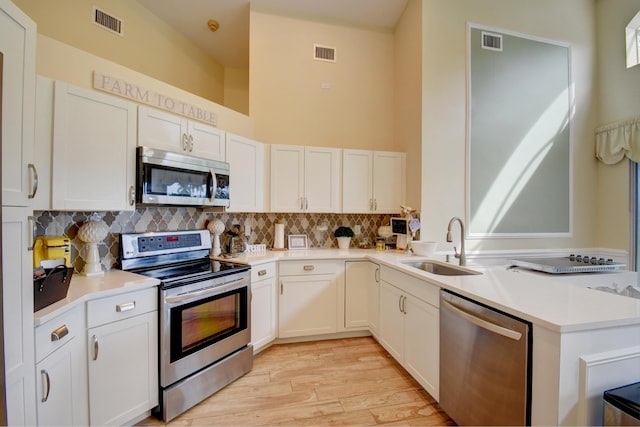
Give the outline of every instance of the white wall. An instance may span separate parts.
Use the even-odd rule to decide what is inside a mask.
[[[465,211],[466,77],[466,24],[470,22],[534,36],[570,43],[572,47],[572,75],[575,86],[576,105],[573,126],[574,182],[576,183],[573,197],[574,215],[574,237],[553,239],[496,239],[468,240],[468,247],[472,250],[590,247],[596,244],[595,233],[596,222],[594,189],[597,183],[593,133],[596,121],[595,82],[595,3],[587,0],[482,0],[423,0],[423,68],[422,171],[423,175],[421,216],[422,222],[422,239],[440,241],[439,249],[450,248],[453,244],[444,244],[448,220],[454,216],[464,217]]]

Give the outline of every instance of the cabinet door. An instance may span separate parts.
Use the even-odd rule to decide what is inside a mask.
[[[317,275],[313,276],[293,276],[280,278],[279,315],[279,337],[283,338],[332,333],[337,332],[337,283],[334,275]]]
[[[138,108],[138,116],[137,145],[151,147],[167,151],[178,152],[182,152],[186,151],[188,147],[187,124],[187,119],[164,111],[158,110],[140,105]]]
[[[35,210],[42,211],[51,210],[52,151],[53,143],[53,134],[54,80],[40,75],[38,75],[36,81],[36,101],[35,124],[35,132],[33,156],[33,161],[38,175],[37,192],[32,200],[31,207]]]
[[[122,425],[158,405],[158,381],[157,312],[151,312],[94,328],[88,329],[88,356],[90,421],[90,425]]]
[[[270,185],[271,193],[271,201],[270,210],[273,212],[299,212],[303,210],[304,183],[304,147],[299,146],[279,145],[271,145],[271,181]]]
[[[29,212],[26,208],[2,207],[2,266],[2,288],[4,337],[4,361],[8,425],[34,425],[36,421],[35,402],[34,349],[32,252],[27,247],[34,237],[29,235],[28,218]]]
[[[251,341],[254,347],[254,352],[258,351],[271,342],[276,338],[276,280],[273,276],[272,278],[267,279],[252,283],[251,318]]]
[[[402,307],[405,296],[399,289],[381,280],[380,285],[380,313],[379,336],[380,342],[385,348],[398,362],[402,363],[404,355],[404,320],[405,315],[402,311]]]
[[[199,157],[220,161],[226,161],[226,155],[225,132],[213,126],[203,123],[195,121],[188,121],[188,128],[187,132],[188,144],[188,154]]]
[[[406,204],[405,196],[406,166],[406,157],[404,153],[394,152],[382,152],[376,151],[373,155],[373,189],[374,209],[376,213],[400,213],[400,204]]]
[[[225,211],[230,212],[265,212],[265,192],[267,188],[266,184],[268,180],[265,174],[265,147],[262,143],[238,136],[227,132],[226,139],[226,155],[227,161],[230,165],[230,188],[231,200],[230,205]]]
[[[52,208],[56,210],[99,211],[125,211],[134,209],[133,196],[135,169],[136,121],[136,106],[132,102],[94,91],[81,88],[57,81],[55,85],[54,117]]]
[[[2,132],[0,139],[2,143],[2,206],[28,206],[30,197],[33,193],[33,182],[29,179],[34,176],[29,168],[33,149],[35,98],[35,53],[36,25],[11,2],[4,0],[0,2],[0,76],[2,105],[0,109],[1,114]]]
[[[64,426],[81,425],[80,421],[74,423],[74,404],[73,383],[74,369],[79,369],[77,362],[74,358],[72,349],[74,344],[73,339],[64,346],[54,352],[36,365],[36,375],[38,395],[37,402],[37,408],[38,426]]]
[[[351,150],[345,149],[343,152],[342,171],[343,169],[342,198],[342,212],[347,213],[368,213],[372,211],[373,207],[373,152],[364,150]]]
[[[374,271],[374,264],[367,261],[346,261],[345,300],[345,328],[367,328],[369,325],[369,309],[371,282],[375,282]]]
[[[435,307],[412,296],[408,296],[405,305],[405,352],[404,367],[425,389],[429,394],[437,400],[439,399],[439,310]]]
[[[310,212],[340,212],[341,192],[341,149],[313,147],[305,147],[305,163],[304,210]]]
[[[369,314],[368,318],[369,322],[369,329],[373,335],[377,337],[379,332],[380,305],[380,268],[378,264],[370,263],[373,271],[373,279],[368,282],[369,288],[368,294],[369,302],[368,306]]]

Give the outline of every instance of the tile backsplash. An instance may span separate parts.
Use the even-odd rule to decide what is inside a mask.
[[[196,208],[178,207],[143,207],[131,212],[98,212],[109,228],[108,236],[98,246],[101,262],[105,270],[113,268],[117,262],[119,249],[119,235],[123,233],[138,233],[150,231],[170,231],[196,229],[204,229],[210,220],[218,219],[225,223],[227,231],[237,224],[246,229],[251,228],[249,244],[265,244],[269,248],[273,242],[274,223],[279,219],[284,223],[285,236],[289,234],[307,234],[310,248],[328,248],[337,247],[337,242],[332,233],[338,227],[344,225],[355,229],[359,225],[361,230],[352,243],[351,247],[374,243],[378,227],[389,224],[391,215],[381,214],[332,214],[310,213],[209,213]],[[74,212],[40,211],[35,213],[37,229],[36,235],[65,236],[71,238],[71,259],[76,271],[81,271],[84,266],[86,253],[85,244],[77,236],[79,228],[95,212]]]

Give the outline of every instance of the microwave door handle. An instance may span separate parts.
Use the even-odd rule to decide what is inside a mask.
[[[210,169],[210,173],[212,181],[212,185],[210,187],[211,190],[210,201],[213,202],[215,198],[217,190],[217,177],[215,171],[212,169]]]

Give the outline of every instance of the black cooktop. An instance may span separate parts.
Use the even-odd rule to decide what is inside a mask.
[[[150,277],[158,279],[162,282],[162,287],[170,287],[184,284],[185,282],[200,281],[224,276],[244,271],[250,270],[250,266],[231,262],[214,260],[207,258],[203,259],[162,266],[149,267],[145,268],[129,270],[129,271]]]

